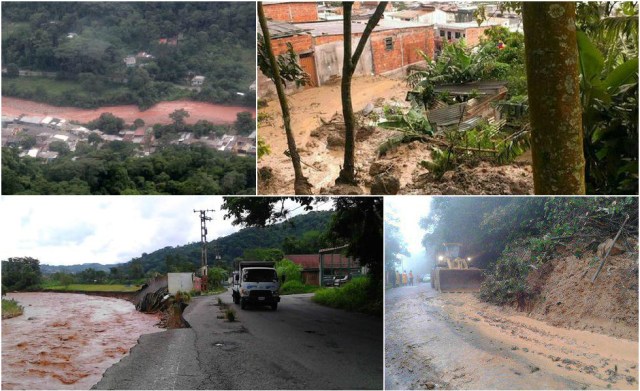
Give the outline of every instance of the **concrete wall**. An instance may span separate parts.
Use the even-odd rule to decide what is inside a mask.
[[[318,76],[319,85],[323,85],[332,79],[341,77],[344,54],[344,46],[341,37],[337,36],[338,39],[329,39],[326,37],[320,42],[330,42],[318,45],[315,48],[316,71]],[[373,74],[373,67],[370,42],[366,44],[356,68],[354,76],[370,74]],[[352,38],[352,49],[355,50],[360,37]]]
[[[168,290],[170,294],[175,294],[179,291],[188,292],[194,290],[194,273],[168,273]]]

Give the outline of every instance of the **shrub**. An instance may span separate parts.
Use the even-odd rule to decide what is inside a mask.
[[[485,273],[486,277],[481,286],[480,297],[482,300],[499,305],[509,304],[527,299],[531,294],[527,286],[526,278],[530,270],[531,255],[527,256],[524,251],[518,251],[507,247],[501,256],[492,267]]]
[[[283,295],[293,294],[310,293],[315,291],[320,288],[314,286],[306,285],[299,281],[287,281],[281,286],[280,293]]]
[[[2,299],[2,319],[12,318],[23,314],[23,307],[20,305],[13,299],[8,300]]]
[[[234,322],[235,320],[235,311],[232,309],[227,309],[225,312],[225,318],[230,322]]]
[[[382,315],[382,294],[372,293],[372,283],[368,277],[357,277],[350,281],[340,288],[325,288],[319,289],[313,297],[313,301],[320,304],[336,308],[378,315]],[[375,288],[375,290],[381,289],[381,285]]]

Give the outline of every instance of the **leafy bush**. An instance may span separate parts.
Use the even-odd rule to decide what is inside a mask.
[[[520,252],[507,248],[493,266],[485,273],[486,277],[481,286],[480,297],[482,300],[499,305],[510,304],[525,299],[530,296],[530,292],[527,287],[526,282],[526,278],[530,270],[529,263],[530,260]]]
[[[372,290],[371,281],[368,277],[357,277],[350,281],[340,288],[322,288],[317,291],[312,300],[317,303],[331,307],[377,315],[382,315],[382,294],[371,295]]]
[[[306,285],[299,281],[291,280],[292,281],[287,281],[281,286],[280,290],[280,294],[283,295],[293,294],[310,293],[315,291],[320,288],[310,285]]]
[[[283,259],[275,263],[277,265],[275,267],[280,281],[282,281],[282,276],[285,275],[286,277],[284,286],[288,282],[300,282],[300,284],[302,280],[301,278],[302,266],[299,265],[287,259]]]

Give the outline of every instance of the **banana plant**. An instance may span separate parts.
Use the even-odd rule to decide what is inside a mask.
[[[579,60],[581,79],[581,97],[585,145],[585,151],[587,159],[587,179],[593,192],[608,193],[637,194],[638,188],[638,149],[638,60],[637,56],[619,64],[608,73],[604,56],[584,32],[578,32]]]

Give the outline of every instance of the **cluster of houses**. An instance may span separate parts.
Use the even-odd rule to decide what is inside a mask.
[[[513,31],[522,31],[521,17],[514,13],[500,11],[497,5],[483,5],[486,18],[480,25],[476,20],[477,3],[445,2],[402,2],[403,10],[394,9],[392,4],[401,4],[389,2],[382,18],[373,31],[359,61],[355,75],[391,75],[402,74],[411,66],[423,64],[425,59],[418,52],[423,52],[432,59],[437,56],[445,42],[451,43],[464,39],[469,48],[478,45],[485,30],[494,26],[502,26]],[[343,22],[342,7],[326,3],[291,1],[276,1],[263,4],[269,27],[274,54],[279,55],[287,52],[287,43],[291,44],[298,57],[300,66],[310,77],[310,87],[323,85],[341,76],[343,49]],[[374,1],[355,1],[352,10],[352,47],[355,47],[378,3]],[[259,73],[259,96],[272,95],[273,85],[267,77]]]
[[[123,130],[117,134],[107,134],[97,129],[91,130],[84,127],[59,118],[21,115],[17,117],[2,116],[2,146],[24,148],[24,140],[28,138],[35,140],[34,145],[30,145],[20,155],[43,159],[47,162],[57,158],[59,153],[50,149],[51,144],[56,141],[61,141],[67,144],[70,151],[75,151],[79,142],[88,142],[90,134],[95,134],[104,142],[120,141],[133,143],[139,145],[138,156],[147,156],[156,150],[157,144],[152,127],[140,127],[134,130]],[[171,141],[170,144],[203,144],[213,149],[238,154],[256,156],[256,131],[250,135],[245,137],[235,135],[211,136],[198,139],[194,137],[192,133],[184,132],[176,139]]]

